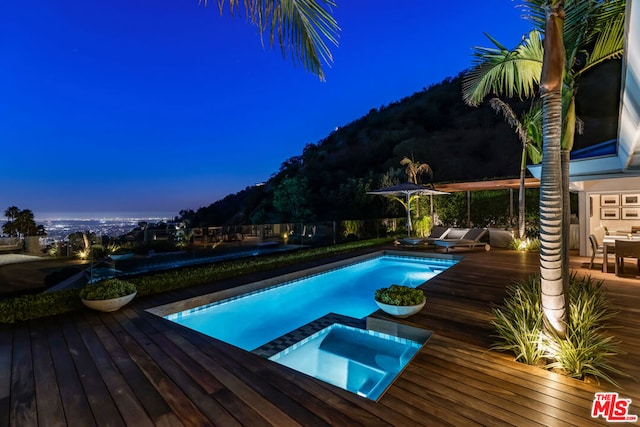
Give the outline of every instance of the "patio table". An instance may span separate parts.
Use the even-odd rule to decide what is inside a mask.
[[[606,235],[603,240],[603,257],[602,270],[604,273],[608,273],[608,259],[609,249],[615,249],[615,243],[617,240],[634,241],[640,241],[640,236],[634,235],[630,237],[626,236],[620,236]],[[615,250],[610,251],[615,254]]]

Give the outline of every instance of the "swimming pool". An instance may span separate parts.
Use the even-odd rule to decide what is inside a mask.
[[[238,347],[250,351],[330,313],[361,319],[379,310],[373,298],[374,290],[394,284],[400,284],[417,287],[459,261],[453,258],[431,258],[384,255],[337,268],[318,274],[282,283],[252,292],[163,316],[167,319]]]

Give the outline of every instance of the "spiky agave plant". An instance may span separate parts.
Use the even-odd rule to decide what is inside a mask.
[[[610,308],[608,299],[602,287],[603,281],[594,280],[590,276],[578,277],[573,273],[570,278],[569,296],[570,294],[569,319],[567,327],[567,336],[565,340],[546,334],[545,340],[553,353],[553,361],[549,363],[548,368],[563,371],[569,376],[580,379],[592,376],[597,380],[602,379],[616,385],[615,381],[611,378],[611,374],[626,375],[609,362],[610,358],[620,353],[619,342],[606,335],[606,322],[616,315]]]
[[[540,298],[539,276],[533,275],[508,287],[503,307],[493,308],[495,318],[491,323],[496,327],[498,340],[491,348],[495,350],[511,352],[515,355],[517,361],[531,365],[538,365],[544,362],[544,350],[540,345],[542,322],[542,312],[540,308]]]
[[[546,364],[545,368],[555,370],[574,378],[583,379],[590,377],[616,384],[613,375],[626,375],[611,363],[611,357],[620,353],[619,343],[606,334],[605,323],[616,314],[610,309],[607,296],[602,288],[603,282],[595,280],[588,276],[578,277],[575,272],[570,275],[569,287],[570,303],[566,337],[562,339],[543,328],[539,275],[533,275],[508,287],[503,306],[493,309],[495,318],[491,323],[496,327],[498,340],[491,348],[496,350],[512,352],[518,361],[532,365],[541,365]]]

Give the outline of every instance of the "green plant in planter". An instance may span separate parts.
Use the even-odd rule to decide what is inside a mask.
[[[393,284],[387,288],[382,288],[375,291],[375,300],[385,304],[401,306],[409,306],[422,304],[427,299],[421,290],[402,285]]]
[[[103,300],[117,298],[129,295],[137,291],[136,286],[129,282],[115,278],[111,278],[99,282],[96,284],[89,284],[80,290],[80,297],[85,300]]]

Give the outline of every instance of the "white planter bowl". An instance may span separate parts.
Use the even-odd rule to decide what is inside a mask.
[[[82,299],[83,304],[88,307],[95,310],[106,312],[116,311],[117,310],[128,303],[136,296],[137,292],[132,293],[132,294],[121,297],[103,300],[88,300]]]
[[[380,309],[393,316],[401,318],[405,318],[417,313],[424,307],[426,303],[426,298],[421,304],[408,306],[400,306],[387,304],[374,300]]]

